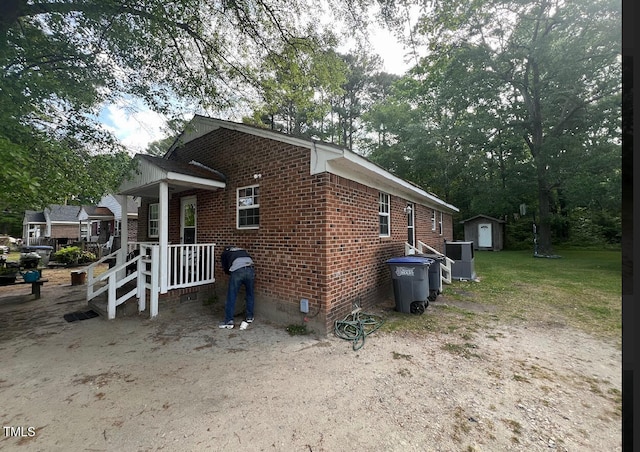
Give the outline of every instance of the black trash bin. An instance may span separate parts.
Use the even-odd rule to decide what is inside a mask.
[[[434,263],[430,265],[429,270],[429,286],[430,290],[429,295],[429,301],[435,301],[438,295],[442,293],[442,276],[441,265],[444,265],[445,256],[438,254],[430,254],[420,253],[415,256],[429,258],[434,260]]]
[[[422,314],[428,306],[429,302],[429,267],[434,263],[434,259],[416,256],[404,256],[390,259],[386,262],[390,267],[397,311],[405,313]]]

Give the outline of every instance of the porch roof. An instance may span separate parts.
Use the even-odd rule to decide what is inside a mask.
[[[78,214],[78,218],[80,221],[93,220],[114,220],[114,213],[110,209],[106,207],[94,206],[82,206],[80,213]]]
[[[157,185],[161,182],[167,182],[173,193],[195,188],[210,190],[225,188],[226,184],[226,177],[221,173],[194,161],[187,163],[144,154],[137,154],[134,158],[139,162],[138,171],[130,178],[124,181],[120,186],[118,193],[122,194],[154,198],[158,197]]]

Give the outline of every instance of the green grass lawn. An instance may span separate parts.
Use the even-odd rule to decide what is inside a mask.
[[[555,252],[562,257],[556,259],[534,258],[530,251],[475,252],[475,268],[479,282],[455,281],[450,285],[444,285],[444,294],[421,316],[392,313],[385,326],[386,330],[399,330],[453,332],[474,331],[493,322],[513,323],[524,322],[568,325],[598,336],[621,339],[621,251],[590,251],[570,249],[560,249]]]

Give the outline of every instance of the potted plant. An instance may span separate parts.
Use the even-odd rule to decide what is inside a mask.
[[[0,285],[7,285],[15,283],[17,275],[19,272],[19,267],[12,266],[7,263],[7,265],[0,268]]]
[[[42,256],[35,252],[29,252],[27,253],[21,253],[20,262],[20,266],[26,269],[33,269],[37,268]]]

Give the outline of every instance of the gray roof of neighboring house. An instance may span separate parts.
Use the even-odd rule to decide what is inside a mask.
[[[51,222],[77,222],[79,213],[81,208],[80,206],[58,205],[49,205],[44,211],[45,218],[48,217]]]
[[[45,220],[44,212],[40,211],[26,210],[25,213],[24,217],[23,224],[34,223],[46,223],[46,218]]]

